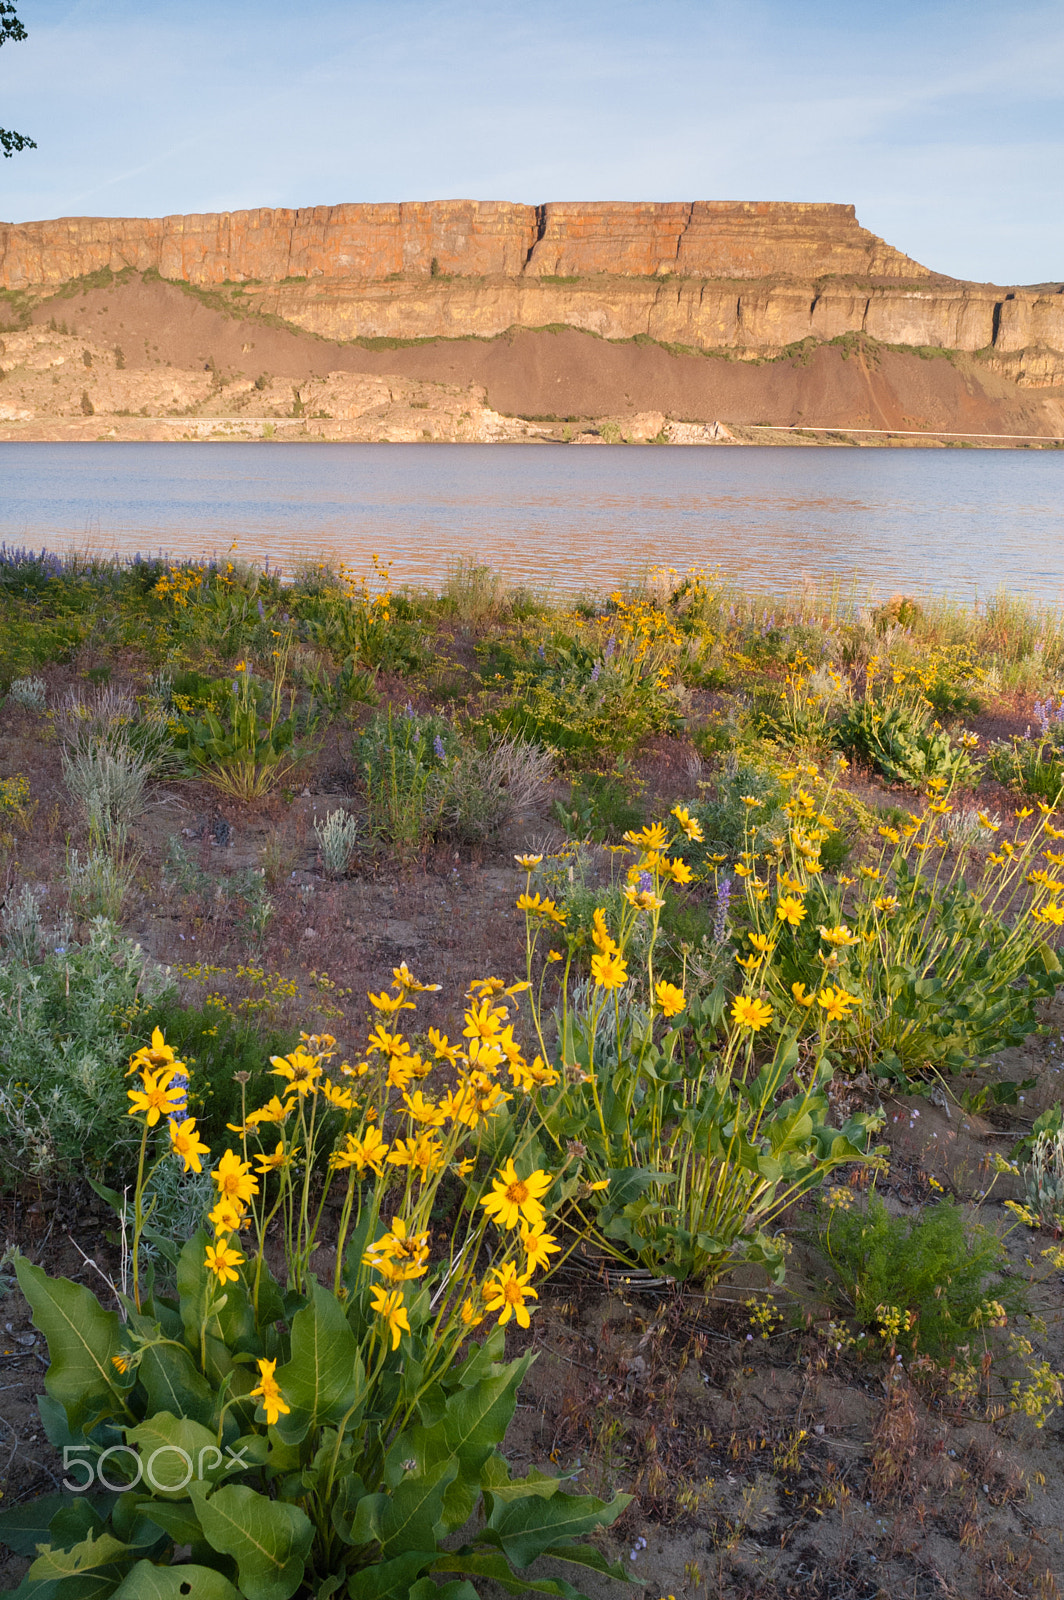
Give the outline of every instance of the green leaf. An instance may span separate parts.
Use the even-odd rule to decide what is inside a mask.
[[[366,1496],[358,1505],[351,1527],[350,1542],[357,1545],[379,1540],[384,1558],[400,1555],[427,1547],[435,1549],[442,1518],[444,1494],[458,1472],[458,1461],[451,1456],[426,1473],[411,1473],[390,1494],[380,1493]]]
[[[211,1421],[215,1402],[214,1392],[196,1366],[189,1352],[174,1344],[152,1346],[144,1352],[138,1368],[138,1376],[146,1392],[149,1412],[167,1411],[206,1424]]]
[[[31,1579],[40,1580],[84,1574],[112,1566],[129,1552],[131,1547],[103,1531],[95,1538],[92,1534],[66,1550],[50,1546],[43,1547],[27,1574]]]
[[[120,1337],[118,1314],[104,1310],[89,1289],[64,1279],[52,1279],[42,1270],[21,1257],[14,1263],[19,1285],[31,1307],[35,1325],[46,1335],[51,1363],[44,1382],[48,1394],[64,1405],[71,1428],[101,1413],[109,1414],[122,1408],[122,1402],[114,1380],[116,1375],[111,1358],[118,1353]]]
[[[292,1319],[291,1360],[274,1374],[292,1413],[280,1416],[276,1425],[279,1437],[287,1443],[300,1443],[312,1426],[341,1422],[365,1390],[365,1373],[357,1342],[341,1306],[331,1292],[315,1282],[309,1304]]]
[[[231,1556],[237,1561],[239,1586],[249,1600],[289,1600],[301,1583],[313,1537],[313,1526],[299,1507],[283,1501],[273,1501],[243,1485],[226,1485],[209,1497],[206,1486],[194,1481],[188,1489],[206,1538],[214,1549]]]
[[[174,1502],[157,1499],[148,1503],[144,1508],[145,1514],[176,1544],[194,1545],[203,1542],[204,1535],[194,1508],[188,1500]]]
[[[50,1525],[55,1514],[71,1503],[68,1495],[50,1493],[0,1511],[0,1541],[18,1555],[32,1555],[39,1544],[49,1543]]]
[[[511,1594],[537,1593],[560,1597],[564,1600],[588,1600],[581,1592],[561,1578],[534,1577],[528,1578],[514,1573],[501,1550],[467,1547],[459,1551],[440,1555],[433,1564],[432,1572],[467,1574],[472,1577],[483,1577],[492,1580]]]
[[[500,1504],[519,1499],[534,1496],[550,1498],[560,1490],[566,1479],[544,1475],[532,1468],[525,1478],[511,1479],[507,1464],[501,1456],[495,1456],[489,1464],[493,1471],[484,1473],[482,1480],[485,1491],[491,1495],[492,1504]]]
[[[38,1581],[26,1576],[16,1590],[10,1592],[9,1600],[109,1600],[114,1592],[116,1577],[108,1572],[102,1572]]]
[[[219,1572],[203,1566],[191,1564],[163,1567],[157,1566],[143,1559],[135,1565],[114,1592],[113,1600],[187,1600],[235,1600],[240,1600],[239,1591]]]
[[[198,1422],[162,1410],[126,1433],[127,1442],[136,1447],[144,1472],[143,1483],[151,1493],[169,1499],[186,1498],[190,1481],[220,1476],[224,1470],[223,1452],[216,1445],[215,1435]]]
[[[347,1591],[349,1600],[407,1600],[411,1585],[421,1572],[431,1563],[434,1555],[430,1552],[411,1551],[393,1559],[362,1568],[350,1578]]]
[[[455,1580],[443,1585],[437,1585],[431,1577],[421,1579],[409,1589],[409,1600],[479,1600],[476,1589],[466,1580]]]
[[[492,1543],[497,1542],[509,1561],[519,1568],[526,1567],[550,1546],[555,1546],[611,1524],[631,1500],[631,1495],[618,1494],[607,1504],[592,1496],[571,1496],[560,1493],[548,1499],[533,1498],[494,1506],[485,1530]]]

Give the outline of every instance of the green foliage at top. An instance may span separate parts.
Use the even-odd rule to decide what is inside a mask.
[[[1003,1274],[1009,1262],[1002,1240],[985,1226],[968,1223],[961,1208],[951,1199],[944,1199],[915,1216],[892,1216],[874,1192],[865,1205],[829,1198],[819,1208],[818,1241],[829,1262],[833,1278],[859,1325],[878,1338],[872,1349],[883,1344],[885,1310],[901,1311],[904,1320],[889,1336],[901,1348],[945,1362],[978,1339],[982,1328],[1025,1310],[1024,1287]]]

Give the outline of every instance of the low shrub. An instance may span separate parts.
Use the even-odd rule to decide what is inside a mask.
[[[176,742],[183,751],[189,770],[229,797],[245,801],[258,799],[272,792],[315,752],[311,741],[319,720],[313,708],[297,710],[295,689],[286,689],[287,659],[284,651],[275,656],[272,683],[256,679],[247,663],[241,662],[223,703],[215,709],[205,705],[198,713],[185,713],[176,731]]]
[[[160,1000],[171,990],[172,979],[106,919],[95,920],[82,943],[70,939],[45,952],[25,948],[0,960],[0,1031],[4,1036],[0,1061],[0,1146],[9,1175],[52,1182],[89,1173],[128,1180],[135,1166],[136,1130],[130,1126],[122,1065],[129,1030],[144,1006]]]
[[[962,1209],[951,1199],[943,1199],[915,1216],[891,1215],[874,1192],[862,1201],[844,1187],[832,1190],[819,1206],[817,1240],[827,1259],[835,1285],[876,1353],[894,1345],[912,1355],[925,1354],[941,1364],[983,1342],[988,1329],[1026,1310],[1024,1287],[1007,1275],[1008,1257],[1002,1240],[988,1228],[968,1222]]]

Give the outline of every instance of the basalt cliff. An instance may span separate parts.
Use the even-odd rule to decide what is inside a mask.
[[[35,327],[82,341],[94,375],[76,387],[81,416],[175,410],[157,381],[139,406],[132,375],[161,367],[198,374],[198,383],[177,384],[182,414],[279,417],[279,381],[288,418],[341,422],[324,390],[313,410],[298,386],[342,374],[394,378],[402,390],[401,408],[436,410],[439,394],[412,400],[402,385],[448,386],[476,408],[545,426],[613,417],[622,436],[626,417],[662,417],[661,438],[716,421],[741,429],[768,425],[895,430],[900,437],[949,432],[1039,438],[1064,435],[1064,287],[1015,288],[964,282],[931,271],[861,227],[850,205],[730,202],[545,204],[457,201],[253,211],[147,219],[73,218],[0,226],[0,281],[13,334]],[[11,385],[23,365],[7,353],[0,422],[36,422],[48,413],[49,396]],[[111,360],[109,392],[94,393]]]

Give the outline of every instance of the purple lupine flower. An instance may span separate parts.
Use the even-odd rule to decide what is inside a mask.
[[[596,661],[591,673],[590,678],[590,683],[596,683],[599,678],[601,670],[601,662]]]
[[[1050,701],[1044,702],[1038,701],[1034,702],[1034,713],[1040,725],[1043,737],[1048,737],[1050,729]]]
[[[654,886],[654,882],[652,874],[648,871],[644,871],[640,873],[638,884],[639,892],[650,892]]]
[[[406,720],[412,722],[415,718],[415,714],[411,702],[408,700],[404,707],[402,714]]]
[[[541,642],[538,647],[538,654],[541,661],[546,659],[544,644]]]
[[[612,633],[606,641],[605,652],[605,658],[607,661],[611,659],[614,653],[615,647],[615,639]]]
[[[257,610],[260,621],[265,620],[265,610],[261,596],[257,600]]]
[[[717,889],[715,917],[713,933],[713,942],[716,947],[723,944],[727,936],[727,931],[728,910],[732,892],[731,879],[726,877],[720,881]]]
[[[446,759],[446,751],[441,737],[439,733],[434,736],[433,745],[434,753],[441,762]]]
[[[189,1079],[187,1074],[183,1072],[175,1072],[170,1080],[170,1088],[179,1090],[181,1094],[181,1100],[174,1103],[169,1114],[169,1120],[171,1124],[179,1124],[187,1118],[188,1112],[187,1091]]]

